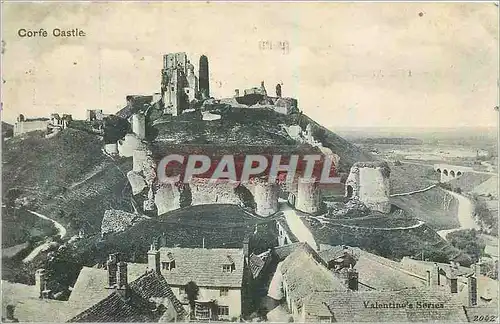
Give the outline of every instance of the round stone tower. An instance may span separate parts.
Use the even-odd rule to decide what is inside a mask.
[[[253,178],[251,181],[253,185],[253,191],[254,199],[256,206],[255,213],[260,216],[268,216],[273,214],[278,211],[278,198],[279,194],[278,185],[275,183],[268,183],[266,179]]]
[[[295,208],[301,211],[311,214],[315,214],[319,212],[321,208],[321,193],[318,184],[317,180],[314,178],[306,179],[302,178],[298,178],[297,189],[297,198]]]
[[[358,199],[366,205],[369,209],[385,213],[389,213],[391,209],[391,206],[389,198],[390,194],[390,170],[389,165],[385,162],[376,161],[378,162],[357,162],[352,166],[345,185],[345,197],[349,198]]]
[[[146,134],[145,116],[142,113],[132,114],[132,130],[134,134],[136,134],[139,139],[144,139]]]

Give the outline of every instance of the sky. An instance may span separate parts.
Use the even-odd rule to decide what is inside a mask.
[[[15,3],[3,3],[2,23],[4,44],[2,59],[2,119],[12,123],[20,112],[29,117],[46,116],[54,112],[73,114],[74,118],[84,118],[86,109],[101,109],[111,114],[124,106],[126,95],[159,93],[162,55],[171,52],[186,52],[198,71],[199,55],[207,54],[209,61],[211,95],[215,97],[231,97],[235,90],[258,86],[264,81],[268,92],[273,94],[276,83],[281,83],[283,95],[297,98],[300,110],[326,127],[428,127],[497,126],[498,113],[492,108],[498,104],[499,80],[498,7],[491,3],[245,3],[202,2],[180,3],[168,2],[139,3],[135,2],[109,3]],[[77,28],[85,32],[85,37],[60,38],[51,36],[53,28],[68,29]],[[43,28],[50,34],[45,38],[22,38],[17,34],[20,28],[36,30]],[[289,43],[289,50],[261,49],[261,41]]]

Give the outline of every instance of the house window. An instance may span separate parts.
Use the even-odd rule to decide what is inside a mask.
[[[218,306],[218,315],[221,316],[229,316],[229,307],[227,306]]]
[[[164,262],[160,263],[162,264],[162,270],[169,270],[169,271],[175,268],[175,259],[174,261]]]
[[[207,305],[196,304],[195,307],[195,317],[200,320],[206,319],[210,319],[211,318],[210,309]]]
[[[322,323],[331,323],[332,321],[331,322],[331,317],[327,316],[320,316],[319,318],[319,322]]]
[[[220,291],[220,296],[228,296],[229,290],[228,288],[221,288]]]
[[[180,287],[178,288],[179,292],[179,295],[183,295],[187,293],[186,292],[185,287]]]
[[[226,264],[222,266],[222,271],[226,273],[229,273],[235,270],[235,265],[234,263],[232,264]]]

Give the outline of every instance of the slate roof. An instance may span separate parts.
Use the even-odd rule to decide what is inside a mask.
[[[78,313],[81,309],[76,305],[69,305],[68,302],[48,299],[40,299],[35,286],[9,282],[2,280],[2,315],[5,312],[7,305],[14,305],[14,317],[21,322],[64,322]]]
[[[280,271],[287,286],[289,295],[299,307],[306,296],[316,291],[321,291],[325,290],[332,291],[346,291],[347,289],[343,281],[336,277],[332,272],[328,270],[322,262],[318,262],[314,255],[306,248],[298,248],[287,257],[284,261],[279,264],[278,269]]]
[[[308,250],[308,251],[313,254],[317,254],[316,253],[306,242],[297,242],[285,245],[276,247],[273,250],[273,254],[279,261],[283,261],[284,260],[297,249],[304,249]]]
[[[104,299],[84,311],[68,321],[69,322],[148,322],[157,321],[159,318],[159,314],[153,311],[155,307],[154,303],[150,303],[146,301],[132,291],[127,299],[122,296],[118,292],[114,292]]]
[[[147,271],[129,284],[128,298],[124,298],[121,294],[113,290],[109,290],[102,286],[101,288],[107,296],[91,306],[70,320],[70,322],[135,322],[156,321],[160,318],[161,314],[153,310],[157,307],[153,301],[159,299],[169,299],[175,310],[179,319],[185,316],[186,312],[180,302],[175,296],[167,282],[163,276],[153,271]],[[100,270],[103,272],[107,275],[107,271]]]
[[[106,289],[108,282],[107,270],[100,268],[95,268],[83,267],[76,282],[69,299],[70,305],[78,305],[80,310],[85,310],[73,319],[73,321],[92,321],[96,322],[115,321],[139,321],[156,319],[157,314],[151,313],[149,310],[145,312],[139,310],[135,310],[136,307],[145,307],[148,309],[154,307],[149,304],[150,299],[169,299],[176,311],[178,318],[186,315],[184,309],[172,291],[166,280],[163,276],[152,271],[147,271],[147,264],[127,263],[127,272],[131,296],[130,300],[126,302],[119,300],[120,296],[115,293],[114,290]],[[106,314],[105,310],[110,307],[115,307],[121,309],[123,316],[118,314],[116,320]]]
[[[249,256],[248,261],[250,270],[254,279],[258,277],[262,271],[264,269],[271,259],[271,252],[270,250],[265,252],[258,255],[253,254],[253,253]]]
[[[172,290],[163,276],[153,271],[149,271],[128,285],[135,293],[145,300],[149,300],[152,298],[168,298],[171,302],[175,309],[179,317],[187,315],[185,310],[182,305],[179,301],[175,296]]]
[[[184,286],[190,281],[194,281],[198,286],[213,287],[242,287],[244,263],[244,258],[243,249],[216,249],[194,248],[174,248],[162,247],[160,250],[160,258],[161,262],[170,260],[173,255],[175,262],[175,268],[171,270],[163,270],[161,271],[170,285],[179,285]],[[234,270],[231,272],[223,272],[223,265],[230,265],[234,260]],[[171,253],[170,258],[168,253]]]
[[[456,297],[445,290],[437,289],[431,290],[427,288],[410,288],[397,291],[364,291],[339,293],[335,292],[316,292],[307,297],[304,304],[306,315],[306,320],[312,316],[325,316],[324,305],[328,308],[335,321],[340,322],[422,322],[441,321],[466,322],[467,320],[463,306]],[[443,308],[419,308],[417,304],[428,303],[437,304]],[[313,313],[319,309],[319,314]],[[378,304],[378,307],[370,307]],[[393,304],[399,304],[398,308]]]
[[[427,285],[426,276],[417,274],[405,268],[398,262],[393,261],[362,250],[356,247],[347,247],[347,249],[357,261],[354,267],[359,272],[359,290],[398,290],[413,287],[421,287]],[[327,262],[335,259],[343,255],[343,246],[334,246],[331,249],[319,252],[319,255]]]

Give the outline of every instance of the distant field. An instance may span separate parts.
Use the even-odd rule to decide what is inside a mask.
[[[52,222],[40,218],[25,210],[12,208],[2,207],[2,248],[11,247],[31,240],[44,238],[46,236],[56,235],[57,231]]]
[[[412,216],[426,222],[429,226],[435,230],[448,229],[455,228],[460,226],[457,216],[458,208],[458,203],[455,198],[440,188],[436,187],[424,192],[413,194],[409,196],[403,196],[391,197],[391,202],[397,206],[404,210]]]
[[[494,176],[488,174],[468,173],[464,173],[462,176],[449,182],[452,188],[460,188],[464,192],[469,192],[474,190],[478,186]]]
[[[439,182],[440,174],[434,171],[432,167],[424,166],[420,165],[404,164],[397,166],[393,164],[390,164],[391,172],[390,178],[391,194],[408,192],[423,189]]]

